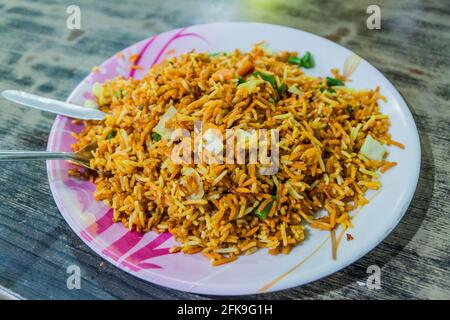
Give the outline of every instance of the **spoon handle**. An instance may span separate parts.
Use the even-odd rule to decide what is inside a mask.
[[[57,152],[35,151],[10,151],[0,150],[0,161],[5,161],[28,160],[41,160],[64,159],[75,159],[75,154],[68,152]]]
[[[85,120],[102,120],[106,115],[105,113],[99,110],[80,106],[32,94],[15,90],[6,90],[1,93],[5,98],[16,103],[26,106],[41,110],[66,116],[73,118]]]

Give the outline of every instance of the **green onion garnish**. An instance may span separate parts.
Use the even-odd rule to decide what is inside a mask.
[[[151,136],[152,136],[152,139],[156,142],[160,141],[161,139],[161,135],[155,132],[153,132]]]
[[[288,62],[292,64],[300,65],[301,67],[302,63],[302,59],[297,57],[298,56],[291,56],[288,58]]]
[[[351,105],[347,105],[347,109],[346,107],[348,114],[349,112],[350,117],[354,116],[353,115],[353,109]]]
[[[266,219],[268,215],[273,204],[273,201],[272,201],[266,205],[262,211],[256,210],[255,215],[261,219],[262,220]]]
[[[244,78],[242,77],[241,76],[238,80],[237,85],[238,85],[242,84],[246,82]]]
[[[301,60],[302,60],[302,66],[305,68],[310,68],[314,67],[314,61],[312,55],[308,50],[304,55]]]
[[[314,61],[311,53],[309,51],[305,53],[302,58],[301,58],[294,56],[289,57],[288,62],[292,64],[295,64],[301,66],[305,68],[310,68],[314,67]]]
[[[328,87],[329,86],[344,86],[344,82],[343,82],[340,80],[330,77],[326,77]]]
[[[320,92],[323,93],[325,91],[329,93],[335,93],[336,91],[332,88],[322,87],[324,88],[320,88]]]
[[[286,84],[284,83],[282,83],[278,88],[278,92],[280,95],[286,92],[287,90],[288,89]]]
[[[111,131],[106,138],[108,140],[109,140],[115,137],[116,136],[116,132],[115,131]]]
[[[262,211],[259,211],[258,208],[255,212],[255,215],[259,217],[262,220],[266,219],[274,202],[275,201],[272,201],[266,205]],[[276,196],[272,195],[272,199],[276,200]]]
[[[264,80],[268,82],[276,89],[277,89],[277,84],[274,76],[262,73],[258,71],[254,71],[256,72],[253,72],[253,76],[259,76]]]
[[[279,96],[280,95],[288,90],[286,84],[282,83],[279,87],[277,84],[276,80],[274,76],[255,71],[254,73],[253,71],[253,76],[259,76],[264,80],[270,83],[277,92]]]
[[[215,52],[213,53],[209,53],[209,56],[212,57],[216,57],[221,55],[225,56],[228,54],[225,52]]]

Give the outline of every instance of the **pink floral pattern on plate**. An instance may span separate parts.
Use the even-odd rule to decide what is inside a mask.
[[[68,176],[67,170],[72,166],[66,162],[53,162],[48,162],[50,184],[60,211],[66,218],[73,209],[64,202],[62,193],[68,191],[78,205],[81,221],[87,221],[85,225],[72,226],[75,232],[86,242],[95,247],[101,242],[101,253],[104,257],[114,261],[120,266],[134,272],[138,272],[144,269],[163,269],[160,264],[152,263],[151,259],[159,256],[168,255],[170,246],[161,247],[172,237],[168,232],[158,235],[151,233],[145,234],[134,231],[129,232],[123,226],[113,223],[113,216],[112,209],[107,208],[95,200],[93,196],[95,185],[87,181],[78,180]],[[188,32],[183,28],[172,32],[153,36],[130,47],[112,57],[100,66],[93,69],[92,73],[85,78],[68,100],[70,101],[81,95],[81,100],[94,100],[91,90],[93,84],[97,82],[101,83],[118,76],[141,78],[151,66],[159,62],[166,52],[181,38],[197,38],[207,43],[207,39],[196,33]],[[70,146],[74,141],[71,132],[80,132],[82,127],[73,123],[68,119],[58,115],[49,138],[48,150],[70,150]],[[112,229],[118,229],[122,232],[108,232]],[[134,251],[143,242],[147,244]]]

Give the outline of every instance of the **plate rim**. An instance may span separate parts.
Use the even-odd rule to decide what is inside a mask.
[[[396,87],[382,72],[363,57],[358,54],[363,60],[381,76],[386,83],[389,91],[393,94],[395,99],[406,106],[404,114],[409,118],[407,122],[412,123],[413,141],[416,150],[413,183],[409,185],[406,191],[406,197],[395,220],[383,231],[378,238],[362,247],[357,254],[346,260],[341,259],[331,266],[319,272],[306,281],[295,281],[295,277],[291,277],[290,281],[286,278],[281,287],[275,289],[271,288],[264,292],[256,291],[235,285],[228,286],[201,284],[195,285],[189,290],[183,290],[176,286],[181,280],[159,274],[157,278],[147,279],[140,275],[120,266],[116,261],[92,248],[90,243],[76,232],[73,226],[74,222],[63,214],[62,205],[55,195],[55,187],[51,182],[50,160],[46,162],[46,169],[52,196],[60,213],[69,226],[72,232],[79,238],[100,258],[109,262],[118,269],[141,279],[146,282],[185,292],[221,296],[238,296],[252,294],[260,294],[279,291],[305,285],[331,275],[351,265],[376,248],[383,240],[387,238],[398,225],[404,216],[412,201],[418,185],[421,169],[421,150],[420,135],[410,107],[406,100]],[[150,34],[147,38],[134,42],[122,50],[132,47],[141,42],[155,35],[161,35],[165,34],[186,28],[215,26],[219,25],[254,25],[262,27],[267,27],[285,29],[306,34],[313,37],[330,43],[350,53],[355,54],[355,52],[333,41],[313,33],[292,27],[267,23],[248,21],[231,21],[229,22],[217,22],[191,25],[186,27],[172,29],[159,33]],[[50,132],[47,144],[47,150],[51,149],[53,136],[56,132],[55,128],[61,120],[65,117],[58,115],[53,122]],[[65,101],[70,101],[77,93],[91,74],[89,72],[75,87],[71,92]],[[102,61],[101,65],[114,58],[116,53]]]

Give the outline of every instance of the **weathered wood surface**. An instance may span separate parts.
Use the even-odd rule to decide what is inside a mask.
[[[391,235],[373,251],[349,267],[329,277],[304,286],[280,292],[248,297],[259,299],[275,299],[450,298],[449,244],[450,220],[450,57],[450,7],[447,1],[339,1],[318,5],[317,1],[186,1],[77,1],[82,10],[82,31],[70,32],[65,26],[66,8],[72,1],[41,0],[37,2],[19,0],[9,1],[1,0],[0,5],[0,89],[15,88],[63,99],[92,68],[117,51],[153,34],[187,25],[224,20],[259,21],[291,26],[321,35],[348,47],[375,65],[394,83],[410,105],[420,132],[422,148],[422,168],[418,189],[404,218]],[[57,210],[48,186],[45,162],[12,163],[0,163],[0,285],[25,298],[76,299],[82,298],[197,299],[212,298],[172,290],[146,283],[106,263],[86,246],[70,229]],[[45,148],[54,115],[20,108],[2,99],[0,106],[0,149],[25,149],[36,150]],[[357,284],[367,280],[366,268],[374,263],[382,267],[382,290],[370,290]],[[371,31],[366,28],[366,9],[369,4],[379,4],[382,15],[382,30]],[[66,286],[66,267],[74,263],[82,268],[82,290],[68,290]]]

